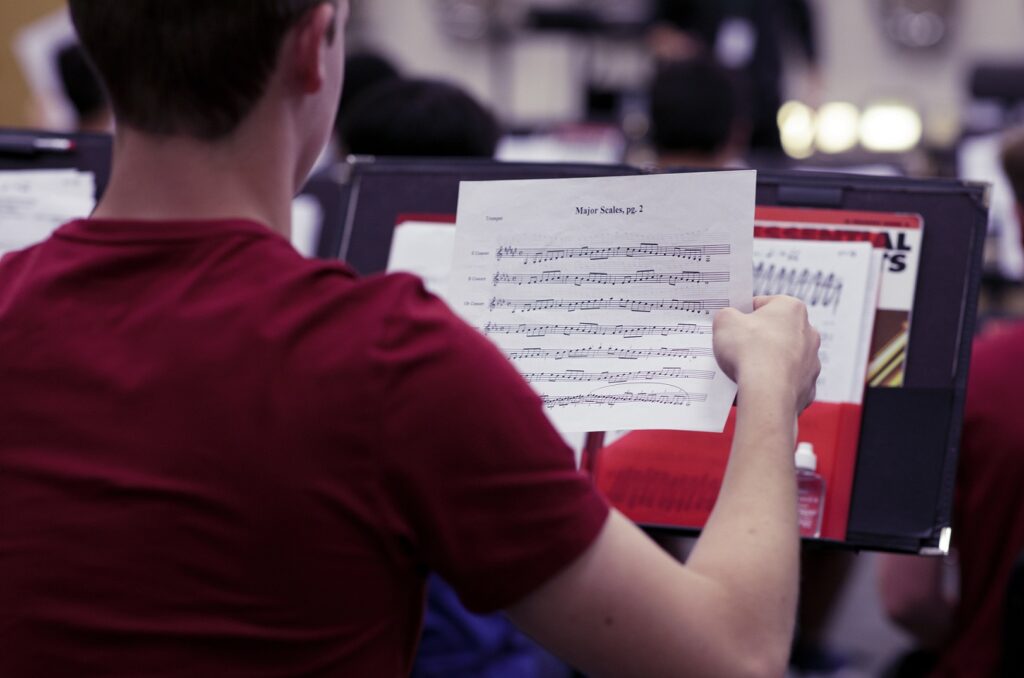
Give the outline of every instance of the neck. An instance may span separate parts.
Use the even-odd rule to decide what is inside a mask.
[[[281,126],[254,130],[252,126],[245,126],[228,138],[212,143],[186,137],[157,137],[120,127],[115,137],[113,169],[109,186],[93,216],[102,219],[153,220],[159,221],[245,219],[262,223],[286,237],[290,236],[291,208],[295,179],[292,159],[282,150],[289,147]]]

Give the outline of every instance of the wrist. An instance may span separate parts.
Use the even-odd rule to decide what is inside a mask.
[[[745,375],[739,379],[737,402],[741,409],[751,408],[788,423],[795,421],[799,414],[801,406],[799,390],[791,381],[781,374],[772,375],[766,370],[749,376]]]

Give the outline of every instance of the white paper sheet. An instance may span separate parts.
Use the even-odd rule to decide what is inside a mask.
[[[87,217],[93,209],[95,185],[93,175],[73,170],[0,172],[0,254],[34,245],[48,238],[56,228],[72,220]]]
[[[411,273],[422,277],[426,289],[448,302],[448,297],[456,230],[452,224],[445,224],[411,221],[400,224],[395,230],[393,238],[387,271]]]
[[[755,171],[542,181],[462,183],[450,297],[452,308],[497,343],[544,399],[554,423],[563,431],[603,431],[621,429],[674,429],[722,431],[735,395],[735,385],[720,371],[713,356],[711,331],[713,312],[728,305],[749,311],[752,297],[752,239],[756,175]]]
[[[882,265],[881,253],[876,253],[870,243],[819,242],[799,240],[754,239],[754,295],[786,294],[801,299],[807,305],[810,323],[819,331],[822,341],[820,356],[822,370],[817,385],[817,401],[838,403],[861,403],[862,399]]]
[[[293,246],[299,253],[308,258],[315,258],[322,229],[324,215],[321,205],[314,196],[302,194],[296,197],[292,204],[291,241]]]

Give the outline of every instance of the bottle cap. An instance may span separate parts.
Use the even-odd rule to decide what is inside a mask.
[[[797,469],[805,470],[813,472],[816,471],[817,463],[817,459],[814,450],[813,444],[808,442],[800,442],[795,453],[795,464]]]

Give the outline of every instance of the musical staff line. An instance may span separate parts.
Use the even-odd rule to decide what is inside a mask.
[[[684,271],[677,273],[657,273],[653,270],[644,270],[631,274],[612,274],[597,272],[581,274],[558,271],[549,271],[533,274],[520,274],[496,273],[493,279],[494,286],[503,285],[520,285],[557,284],[581,286],[585,284],[603,285],[662,284],[673,286],[680,284],[697,284],[726,283],[730,282],[730,272],[712,272]]]
[[[582,323],[574,325],[550,324],[511,324],[487,323],[484,329],[485,335],[506,334],[539,337],[551,335],[573,336],[578,335],[601,336],[614,336],[626,338],[637,338],[649,336],[697,335],[712,335],[712,326],[690,323],[665,326],[625,325],[603,325],[592,323]]]
[[[649,313],[655,311],[682,311],[708,314],[712,311],[726,308],[730,302],[726,299],[688,300],[672,299],[646,300],[615,298],[581,300],[561,299],[521,300],[498,298],[492,298],[489,305],[491,310],[506,309],[516,312],[528,312],[546,310],[560,310],[571,312],[597,310],[622,310],[640,313]]]
[[[716,373],[712,370],[690,370],[678,368],[667,368],[659,370],[626,372],[601,372],[589,373],[580,371],[523,373],[523,378],[532,383],[603,382],[620,384],[638,381],[648,381],[656,379],[689,379],[710,380],[714,379]]]
[[[682,358],[713,357],[713,349],[704,347],[644,349],[589,347],[574,349],[552,349],[530,348],[511,351],[507,356],[513,360],[548,359],[559,360],[588,359],[595,358],[600,359],[607,358],[625,360],[636,360],[649,357],[676,358]]]
[[[588,394],[556,397],[556,396],[543,397],[544,405],[550,409],[558,407],[581,405],[602,405],[612,407],[618,405],[642,403],[675,406],[683,406],[693,403],[703,403],[707,401],[707,393],[637,393],[627,392],[619,394]]]
[[[771,295],[789,295],[801,300],[809,306],[837,309],[842,298],[843,282],[836,274],[822,271],[813,271],[806,268],[800,269],[759,262],[754,267],[754,296]]]
[[[642,243],[634,246],[592,247],[586,246],[575,248],[523,248],[508,246],[502,246],[497,249],[497,257],[499,261],[505,259],[522,259],[524,264],[532,264],[565,259],[579,259],[602,260],[614,258],[658,258],[671,257],[689,260],[706,260],[713,256],[731,254],[731,244],[699,245],[662,245],[655,243]]]

